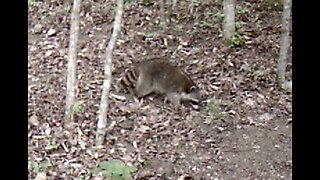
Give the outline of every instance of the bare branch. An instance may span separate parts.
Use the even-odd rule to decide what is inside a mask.
[[[106,135],[107,115],[109,102],[108,97],[109,99],[109,93],[112,77],[111,71],[112,63],[112,54],[117,38],[119,30],[120,32],[121,26],[121,20],[123,12],[123,0],[117,0],[117,8],[116,12],[114,25],[113,32],[108,45],[106,49],[105,59],[104,78],[103,87],[101,97],[100,108],[98,116],[97,128],[96,141],[96,146],[100,146],[104,143],[105,135]]]
[[[160,25],[164,30],[166,27],[166,20],[164,7],[165,3],[164,0],[160,0]]]
[[[77,85],[76,84],[76,71],[77,63],[76,65],[77,59],[77,48],[79,32],[79,15],[81,3],[81,0],[74,0],[73,9],[72,8],[71,19],[70,38],[69,42],[69,46],[67,72],[67,83],[66,98],[65,121],[65,125],[67,128],[69,124],[74,121],[74,117],[72,108],[75,101],[75,90]]]
[[[223,0],[223,11],[225,18],[224,16],[223,28],[224,38],[228,40],[231,40],[235,33],[235,0]]]
[[[285,82],[286,81],[285,78],[286,66],[287,56],[289,45],[289,22],[291,11],[291,0],[284,0],[284,5],[282,17],[282,31],[280,41],[280,49],[278,62],[277,69],[278,79],[278,83],[282,86]]]

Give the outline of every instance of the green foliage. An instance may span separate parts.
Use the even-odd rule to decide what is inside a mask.
[[[279,11],[281,11],[283,8],[283,0],[262,0],[261,3],[261,8],[264,10]]]
[[[83,110],[82,103],[78,101],[76,101],[73,105],[72,109],[73,113],[78,114],[83,112]]]
[[[224,14],[223,13],[219,13],[205,12],[204,13],[198,16],[196,21],[195,24],[195,25],[200,27],[203,28],[212,28],[214,25],[222,22],[224,18]]]
[[[249,13],[249,9],[245,7],[236,6],[237,10],[237,14],[245,14]]]
[[[237,47],[241,46],[244,42],[243,36],[236,32],[234,36],[232,37],[231,42],[232,47]]]
[[[239,21],[235,23],[235,27],[236,31],[234,36],[232,37],[230,41],[227,41],[228,44],[231,44],[232,47],[238,47],[244,44],[245,41],[244,40],[243,36],[244,32],[242,28],[246,23],[242,21]]]
[[[59,143],[55,140],[51,141],[53,142],[48,142],[45,148],[45,150],[49,150],[47,151],[53,150],[57,150],[60,145],[60,143]]]
[[[243,33],[242,27],[244,27],[242,26],[246,24],[246,23],[242,21],[237,21],[236,23],[235,21],[235,25],[236,31],[240,32],[238,33]]]
[[[40,172],[40,165],[35,161],[29,161],[28,164],[28,169],[29,169],[35,172]]]
[[[42,172],[46,171],[49,167],[52,167],[52,165],[50,161],[45,161],[41,163],[39,163],[35,161],[28,161],[28,169],[34,172],[39,173],[37,172]]]
[[[193,7],[198,7],[203,3],[202,0],[189,0],[189,5],[190,7],[195,6]]]
[[[102,175],[112,179],[113,180],[130,180],[132,179],[131,174],[132,173],[136,171],[137,171],[137,169],[136,167],[126,166],[122,161],[118,160],[111,160],[109,161],[104,161],[99,163],[98,166],[98,170]]]
[[[218,13],[214,14],[213,18],[217,21],[215,22],[222,22],[225,16],[223,13]]]

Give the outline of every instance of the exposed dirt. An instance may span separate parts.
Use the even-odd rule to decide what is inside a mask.
[[[218,16],[222,9],[222,4],[218,1],[206,1],[197,4],[192,8],[187,0],[178,1],[176,9],[172,11],[168,29],[161,29],[159,3],[151,1],[131,1],[126,3],[123,18],[122,29],[113,54],[113,77],[116,81],[122,72],[133,63],[155,56],[165,57],[185,70],[199,86],[205,99],[202,110],[196,111],[188,107],[165,104],[162,99],[152,96],[144,98],[143,104],[139,107],[133,102],[117,99],[113,83],[111,91],[109,117],[106,141],[104,148],[98,150],[94,148],[97,111],[99,106],[103,76],[103,55],[112,30],[115,2],[103,0],[87,1],[82,2],[77,76],[78,80],[77,98],[83,107],[82,112],[77,115],[77,122],[73,131],[67,131],[62,128],[66,85],[66,69],[68,50],[70,13],[61,1],[29,3],[28,26],[28,112],[29,179],[34,179],[38,172],[45,172],[49,179],[83,179],[97,176],[90,171],[95,168],[98,162],[114,159],[119,159],[127,164],[136,166],[139,170],[133,174],[133,179],[177,179],[182,176],[197,179],[292,179],[292,95],[276,86],[276,63],[278,58],[281,24],[281,11],[263,9],[259,0],[237,1],[237,22],[243,22],[240,29],[244,43],[238,47],[229,47],[223,44],[221,36],[221,20]],[[291,79],[291,60],[287,67],[287,79]],[[169,6],[167,2],[166,11],[169,17]],[[39,164],[40,169],[34,169],[35,164]]]

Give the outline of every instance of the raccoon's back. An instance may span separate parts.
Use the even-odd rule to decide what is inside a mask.
[[[183,71],[166,60],[161,59],[157,58],[159,59],[154,59],[142,62],[143,63],[138,64],[137,69],[138,72],[142,75],[150,77],[155,90],[160,91],[160,93],[177,92],[188,92],[190,88],[190,87],[195,86],[195,85],[191,78]]]

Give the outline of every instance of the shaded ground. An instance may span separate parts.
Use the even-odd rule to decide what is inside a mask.
[[[114,1],[97,0],[93,2],[83,1],[80,26],[81,30],[78,59],[78,84],[77,97],[83,108],[77,116],[77,125],[71,133],[62,129],[66,83],[66,71],[69,31],[69,11],[58,1],[29,4],[28,25],[28,106],[29,122],[28,126],[29,166],[29,179],[34,179],[38,172],[45,172],[49,179],[82,179],[96,175],[90,173],[99,162],[112,159],[119,159],[127,164],[137,166],[138,172],[133,175],[135,179],[157,179],[161,178],[174,179],[186,174],[196,179],[292,179],[292,127],[291,94],[279,89],[276,84],[276,62],[279,48],[281,12],[262,9],[258,1],[253,0],[237,2],[238,10],[237,21],[242,32],[243,44],[239,47],[230,48],[222,44],[221,33],[221,4],[214,1],[208,1],[191,8],[188,1],[179,1],[176,10],[172,11],[170,24],[165,31],[160,28],[159,4],[146,1],[135,1],[126,3],[123,17],[122,30],[114,52],[113,76],[115,80],[131,64],[153,56],[164,56],[188,72],[199,86],[206,100],[203,110],[195,111],[187,107],[176,107],[152,96],[145,98],[141,107],[137,107],[133,102],[116,99],[114,85],[111,90],[108,134],[104,149],[97,151],[93,149],[95,137],[96,120],[103,76],[103,54],[112,30]],[[288,62],[288,78],[291,79],[291,62]],[[34,164],[38,164],[40,169],[36,169]]]

